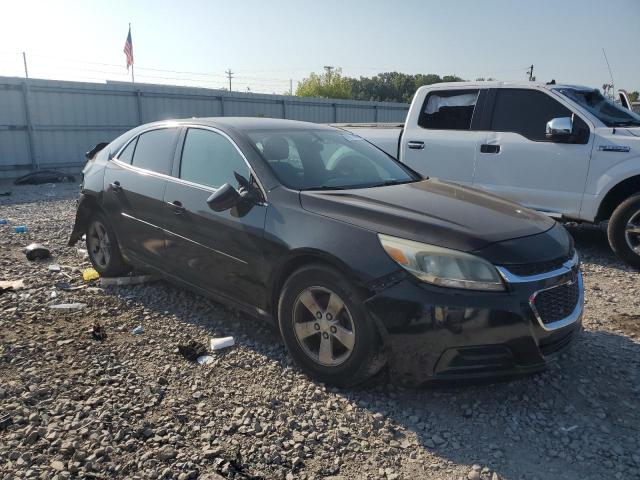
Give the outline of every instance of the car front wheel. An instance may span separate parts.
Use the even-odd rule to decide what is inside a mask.
[[[634,195],[623,202],[616,208],[609,222],[608,229],[608,236],[610,245],[618,257],[627,263],[637,268],[640,268],[640,195]]]
[[[385,363],[380,351],[380,340],[375,326],[362,305],[362,299],[358,294],[357,289],[336,270],[322,265],[311,265],[298,270],[289,277],[282,290],[279,303],[279,325],[286,346],[290,354],[299,366],[311,377],[322,382],[338,386],[349,386],[362,382],[380,370]]]
[[[122,275],[128,271],[128,267],[121,256],[117,241],[113,230],[103,214],[98,213],[93,216],[90,222],[86,235],[86,239],[87,249],[91,263],[101,276],[108,277],[112,277]]]

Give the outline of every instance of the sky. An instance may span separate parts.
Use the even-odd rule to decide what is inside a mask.
[[[526,70],[532,63],[537,80],[600,86],[612,82],[603,53],[604,47],[617,89],[640,90],[640,0],[538,0],[534,1],[500,0],[421,1],[345,0],[207,0],[116,0],[54,1],[0,0],[0,75],[24,75],[21,51],[26,53],[30,77],[94,81],[129,80],[123,50],[129,23],[132,27],[136,81],[205,86],[213,88],[229,87],[225,70],[233,70],[232,90],[282,94],[311,72],[321,72],[325,64],[342,68],[344,76],[371,76],[381,72],[456,74],[466,79],[493,77],[500,80],[526,80]]]

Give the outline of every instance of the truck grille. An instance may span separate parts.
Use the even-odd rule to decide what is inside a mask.
[[[575,255],[573,250],[567,255],[550,261],[527,264],[504,265],[505,268],[514,275],[523,276],[531,276],[549,272],[558,269],[566,262],[570,260]]]
[[[580,296],[579,284],[576,280],[571,283],[567,283],[538,293],[533,300],[533,305],[541,321],[546,325],[562,320],[571,315],[577,304]]]

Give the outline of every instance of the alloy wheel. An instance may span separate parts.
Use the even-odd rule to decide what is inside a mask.
[[[98,266],[104,269],[108,267],[111,256],[111,246],[109,237],[105,226],[100,221],[94,221],[90,226],[87,237],[88,250],[92,258]]]
[[[309,358],[324,366],[337,366],[346,362],[353,352],[355,341],[355,325],[351,315],[343,300],[334,292],[324,287],[315,286],[306,288],[297,296],[293,309],[293,323],[295,336],[300,346]]]
[[[636,254],[640,255],[640,210],[633,214],[628,221],[625,227],[625,238],[628,245]]]

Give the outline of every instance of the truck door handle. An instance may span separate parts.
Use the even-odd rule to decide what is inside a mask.
[[[423,141],[409,141],[408,144],[408,148],[413,149],[424,149],[424,145],[425,146]]]
[[[115,181],[109,184],[110,188],[115,192],[120,192],[122,191],[122,187],[119,181]]]
[[[186,212],[185,208],[180,201],[176,200],[172,202],[168,202],[168,204],[176,215],[182,214]]]
[[[480,148],[481,153],[489,153],[496,154],[500,152],[500,145],[496,145],[482,144]]]

